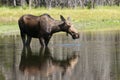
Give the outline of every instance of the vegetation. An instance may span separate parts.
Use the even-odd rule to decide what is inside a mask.
[[[66,17],[70,16],[72,20],[75,25],[76,28],[80,30],[91,30],[108,29],[120,29],[120,7],[115,6],[107,7],[108,6],[100,7],[99,6],[94,9],[90,9],[84,8],[85,9],[78,8],[74,9],[68,8],[70,9],[66,8],[63,9],[59,8],[55,8],[47,9],[43,7],[41,8],[35,8],[29,9],[29,7],[23,7],[25,8],[19,7],[14,8],[12,7],[0,7],[0,33],[3,33],[5,31],[9,31],[18,30],[18,27],[17,22],[20,16],[21,16],[25,14],[42,15],[40,14],[46,13],[50,14],[52,17],[59,20],[59,15],[64,15],[62,16]]]
[[[51,8],[56,7],[67,8],[65,7],[70,8],[74,8],[79,7],[84,8],[86,5],[89,9],[92,8],[96,8],[94,7],[99,5],[103,6],[107,6],[105,5],[110,6],[115,5],[119,6],[120,2],[120,0],[0,0],[1,5],[10,6],[15,6],[13,7],[19,6],[23,6],[21,7],[28,6],[29,6],[29,8],[33,7],[37,8],[38,7],[42,7]]]

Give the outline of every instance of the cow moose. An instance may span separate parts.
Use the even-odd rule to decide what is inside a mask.
[[[79,34],[78,32],[73,26],[70,21],[70,18],[66,19],[61,15],[60,16],[61,20],[56,20],[52,18],[49,14],[43,14],[39,16],[35,16],[30,14],[26,14],[26,15],[21,16],[18,21],[18,23],[19,27],[22,40],[24,46],[30,46],[31,39],[34,38],[38,38],[40,42],[41,46],[45,46],[43,47],[47,46],[50,40],[50,39],[54,33],[62,31],[67,33],[71,35],[73,39],[77,39],[79,38]]]

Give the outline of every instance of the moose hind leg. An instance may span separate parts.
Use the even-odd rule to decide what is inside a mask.
[[[33,38],[27,35],[27,37],[26,46],[30,46],[31,40]]]
[[[21,30],[20,34],[21,32],[21,36],[24,47],[25,46],[26,38],[25,32],[24,34]]]

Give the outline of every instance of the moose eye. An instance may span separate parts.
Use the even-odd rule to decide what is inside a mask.
[[[73,34],[76,33],[72,31],[71,33]]]

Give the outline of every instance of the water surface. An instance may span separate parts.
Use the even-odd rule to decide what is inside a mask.
[[[120,80],[120,31],[110,31],[105,32],[101,31],[103,32],[81,32],[80,35],[80,39],[76,40],[72,40],[71,36],[67,37],[66,35],[62,34],[58,34],[54,35],[50,41],[48,48],[41,48],[39,42],[39,40],[35,39],[32,40],[31,47],[24,47],[22,46],[22,42],[20,36],[0,36],[0,80]]]

